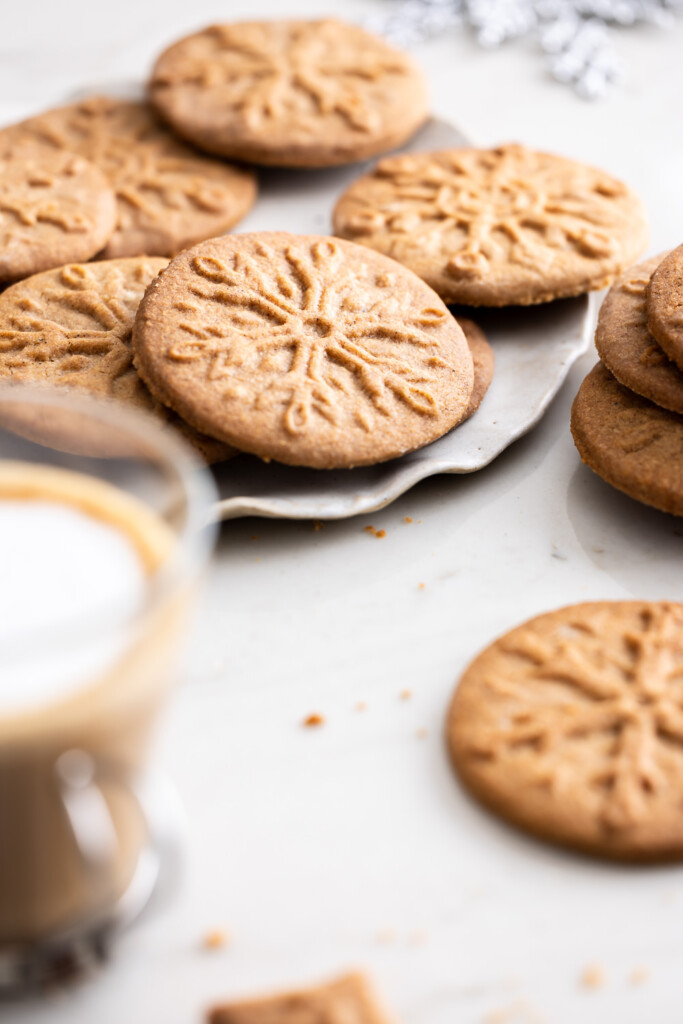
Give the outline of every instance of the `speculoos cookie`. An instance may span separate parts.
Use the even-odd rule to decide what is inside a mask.
[[[469,419],[478,409],[489,388],[494,376],[495,362],[494,352],[483,330],[471,319],[457,316],[457,321],[464,333],[472,356],[474,373],[474,381],[469,403],[463,420]]]
[[[583,381],[572,407],[571,428],[575,444],[583,461],[607,482],[638,501],[675,515],[683,516],[683,417],[658,406],[621,385],[602,363],[598,363]]]
[[[605,287],[640,255],[647,242],[647,226],[643,207],[631,189],[606,173],[568,159],[511,144],[487,150],[467,148],[390,156],[381,160],[373,171],[357,180],[339,199],[333,217],[335,234],[369,246],[405,264],[431,285],[445,301],[476,306],[527,305],[575,295]]]
[[[157,60],[149,84],[149,98],[159,112],[180,135],[209,152],[262,164],[296,167],[321,167],[347,163],[388,151],[406,141],[426,119],[428,107],[424,77],[411,58],[357,26],[330,19],[307,21],[285,20],[242,22],[209,27],[173,43]]]
[[[90,259],[104,246],[114,230],[116,222],[116,206],[114,194],[100,170],[91,163],[74,153],[58,152],[33,142],[14,140],[0,132],[0,284],[16,281],[68,261]]]
[[[683,675],[683,605],[664,602],[589,602],[543,614],[506,633],[477,656],[461,677],[448,714],[447,736],[455,768],[466,787],[496,814],[541,838],[603,857],[627,861],[654,861],[683,858],[683,706],[680,692]]]
[[[212,239],[178,255],[152,284],[139,307],[133,334],[136,367],[152,392],[199,430],[262,458],[315,468],[346,468],[389,460],[437,439],[462,420],[473,388],[473,364],[464,334],[438,296],[413,273],[382,255],[340,239],[279,233],[255,233]]]
[[[650,331],[662,348],[681,370],[683,370],[683,244],[668,254],[654,271],[648,288],[647,305],[648,324]]]
[[[42,113],[6,130],[13,137],[34,139],[45,145],[77,152],[97,165],[108,179],[116,194],[118,210],[117,225],[102,254],[105,259],[143,255],[170,256],[203,239],[228,231],[249,211],[256,197],[256,180],[251,170],[208,158],[176,138],[158,118],[148,104],[99,96]]]

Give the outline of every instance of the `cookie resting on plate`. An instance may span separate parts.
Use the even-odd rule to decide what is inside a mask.
[[[255,163],[294,167],[326,167],[368,158],[399,146],[414,134],[429,114],[424,77],[410,57],[357,26],[329,19],[308,21],[283,20],[245,22],[211,26],[174,43],[157,59],[149,85],[149,99],[177,133],[206,151]]]
[[[605,287],[644,251],[648,235],[645,213],[639,199],[622,183],[606,173],[568,159],[510,144],[488,150],[468,148],[385,157],[371,172],[358,179],[338,200],[334,213],[334,234],[360,242],[405,264],[431,285],[446,302],[477,306],[528,305],[576,295]]]

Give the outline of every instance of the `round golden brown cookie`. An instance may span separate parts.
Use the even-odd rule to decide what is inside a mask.
[[[671,359],[683,370],[683,244],[668,254],[654,271],[649,286],[647,300],[648,325],[651,333]]]
[[[178,255],[148,290],[137,314],[133,338],[136,367],[152,392],[198,429],[263,458],[315,468],[341,468],[376,463],[402,455],[443,435],[463,418],[473,385],[472,360],[462,331],[439,298],[411,272],[383,256],[340,239],[279,233],[255,233],[212,239]]]
[[[615,377],[631,390],[665,408],[683,414],[683,373],[658,345],[648,329],[646,302],[646,294],[651,275],[660,262],[661,257],[654,257],[627,271],[611,288],[600,309],[595,338],[596,347],[603,362]]]
[[[102,255],[106,258],[146,255],[170,256],[202,239],[223,233],[235,225],[250,209],[256,197],[256,180],[251,171],[208,158],[177,139],[159,120],[147,104],[104,97],[95,98],[48,111],[5,130],[12,137],[28,137],[57,148],[78,152],[96,164],[109,180],[116,194],[118,205],[118,224]]]
[[[477,798],[502,817],[540,837],[603,857],[636,861],[654,861],[683,857],[683,706],[679,689],[683,675],[683,605],[663,602],[588,602],[538,616],[510,631],[484,650],[464,672],[450,707],[447,730],[453,762],[463,782]]]
[[[494,352],[483,331],[475,322],[467,318],[457,317],[457,321],[463,332],[467,341],[473,361],[474,383],[467,410],[463,419],[469,419],[478,409],[492,382],[495,368],[495,359]]]
[[[625,185],[603,172],[564,158],[512,144],[489,150],[463,148],[437,152],[407,154],[384,158],[372,172],[360,178],[340,197],[334,212],[334,234],[357,241],[401,261],[431,285],[445,301],[477,306],[527,305],[604,288],[644,250],[647,240],[647,225],[641,202]]]
[[[13,285],[0,294],[0,381],[76,389],[116,400],[144,411],[152,412],[175,427],[212,463],[235,453],[217,440],[199,434],[154,400],[134,369],[131,341],[132,326],[137,308],[147,287],[168,261],[162,258],[140,257],[87,264],[71,264],[39,274]]]
[[[334,20],[288,21],[246,22],[212,26],[178,41],[159,56],[151,77],[148,96],[161,114],[178,133],[207,151],[266,165],[316,167],[343,164],[375,155],[400,145],[414,133],[427,117],[428,105],[423,75],[410,58],[357,26]]]
[[[572,407],[571,428],[575,444],[583,461],[607,482],[637,500],[674,515],[683,515],[683,417],[655,405],[621,385],[602,363],[598,363],[583,381]]]
[[[116,207],[114,195],[101,171],[86,160],[72,153],[56,153],[48,147],[6,138],[0,133],[0,284],[15,281],[71,260],[87,260],[99,251],[113,232],[116,221]]]

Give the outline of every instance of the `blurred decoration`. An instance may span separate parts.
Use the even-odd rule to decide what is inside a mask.
[[[620,64],[615,45],[614,28],[645,24],[665,29],[671,26],[677,13],[683,12],[683,0],[387,0],[396,10],[370,18],[367,27],[405,48],[440,34],[456,25],[469,27],[482,47],[495,48],[511,38],[530,37],[537,42],[552,77],[571,86],[585,99],[601,98],[619,77]]]

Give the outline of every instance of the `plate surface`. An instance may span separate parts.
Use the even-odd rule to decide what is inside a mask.
[[[366,513],[384,507],[422,479],[438,473],[467,473],[481,469],[538,422],[563,382],[572,364],[587,349],[588,296],[533,307],[473,312],[473,316],[485,330],[495,350],[496,368],[493,383],[479,410],[468,422],[421,450],[377,466],[340,471],[316,471],[264,463],[250,456],[240,456],[215,469],[220,497],[215,517],[225,519],[249,515],[289,518],[335,519]],[[282,230],[300,233],[329,233],[333,205],[342,191],[376,161],[321,171],[264,171],[261,175],[261,191],[257,206],[240,225],[240,231]],[[469,141],[449,123],[432,119],[402,151],[417,151],[467,145]]]

